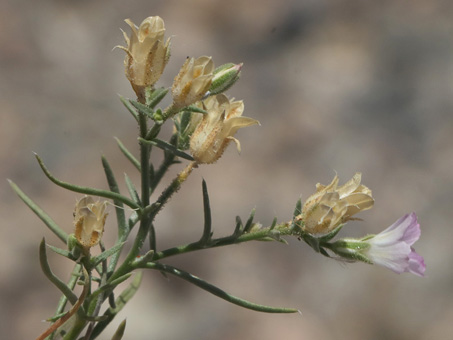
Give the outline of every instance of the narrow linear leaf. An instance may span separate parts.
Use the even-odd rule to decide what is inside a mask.
[[[77,297],[67,285],[57,277],[54,275],[49,266],[46,252],[46,248],[45,239],[43,238],[40,244],[39,249],[39,255],[41,267],[46,277],[64,294],[73,305],[77,302]]]
[[[117,219],[118,229],[118,234],[120,238],[127,233],[126,219],[125,214],[123,207],[123,203],[118,200],[112,200],[115,205],[115,211]],[[107,182],[111,191],[120,194],[119,188],[116,180],[110,165],[106,158],[102,156],[102,162],[105,174],[106,174]]]
[[[130,102],[128,99],[120,95],[119,94],[120,100],[127,109],[130,112],[137,122],[139,121],[138,114],[135,108]]]
[[[302,204],[301,199],[299,199],[296,204],[295,211],[294,209],[293,217],[295,217],[301,214],[302,212]]]
[[[90,261],[90,265],[93,267],[97,266],[98,264],[107,259],[107,258],[120,251],[123,246],[126,242],[122,242],[122,243],[117,244],[111,248],[103,252],[99,255],[91,258]]]
[[[93,188],[74,185],[60,180],[54,177],[49,171],[44,164],[40,157],[36,153],[35,155],[41,168],[49,180],[50,180],[57,185],[71,191],[82,193],[87,195],[91,195],[117,200],[121,202],[134,209],[140,209],[140,207],[134,202],[126,197],[114,192],[110,191]]]
[[[232,295],[213,285],[189,273],[171,266],[159,263],[153,263],[146,263],[146,268],[154,269],[171,274],[191,283],[204,290],[226,301],[244,308],[256,311],[268,313],[294,313],[299,312],[297,309],[266,306],[250,302]]]
[[[125,331],[126,325],[126,319],[124,319],[120,324],[117,329],[111,340],[121,340],[123,337]]]
[[[203,114],[207,114],[208,112],[205,110],[194,105],[189,105],[191,106],[188,106],[183,109],[184,111],[195,112]]]
[[[133,200],[139,205],[141,205],[141,203],[140,198],[136,189],[132,181],[126,173],[125,174],[125,179],[126,185],[128,189],[130,195]]]
[[[273,230],[277,224],[277,217],[274,217],[274,218],[270,227],[270,230]]]
[[[71,309],[64,315],[54,323],[43,333],[35,340],[43,340],[45,339],[54,332],[68,320],[78,311],[86,297],[88,293],[89,289],[89,285],[88,274],[86,270],[82,267],[84,274],[85,278],[86,278],[82,292],[79,298],[76,297],[76,301]]]
[[[81,271],[81,266],[80,264],[76,264],[72,272],[69,280],[67,284],[68,288],[72,291],[74,288],[80,275]],[[64,295],[62,295],[59,301],[56,311],[55,316],[60,314],[63,313],[65,307],[67,302],[67,297]]]
[[[167,94],[169,90],[169,88],[162,88],[155,89],[152,93],[147,99],[149,107],[154,108]]]
[[[211,229],[212,227],[211,211],[210,206],[208,191],[206,182],[203,178],[202,183],[203,204],[204,212],[204,226],[203,233],[199,242],[204,245],[208,243],[212,235]]]
[[[138,111],[138,112],[147,116],[152,119],[154,118],[154,111],[149,107],[148,106],[134,100],[129,99],[129,101]]]
[[[94,339],[102,333],[102,332],[107,326],[114,318],[124,307],[129,300],[134,296],[139,287],[141,283],[143,274],[142,272],[138,272],[134,277],[133,281],[131,283],[118,297],[115,301],[116,308],[108,308],[104,315],[107,315],[109,317],[107,319],[98,323],[93,330],[92,334],[91,339]]]
[[[134,156],[124,145],[117,137],[114,137],[117,143],[120,150],[123,154],[132,164],[138,171],[141,171],[141,168],[140,163]]]
[[[88,301],[88,305],[94,300],[102,293],[110,290],[114,288],[121,283],[127,280],[132,274],[133,273],[128,273],[116,279],[111,282],[100,287],[89,296]]]
[[[149,145],[153,145],[156,146],[165,151],[169,151],[175,155],[184,159],[192,161],[194,160],[193,157],[186,153],[178,149],[173,145],[166,142],[162,140],[155,138],[152,140],[146,140],[142,138],[139,137],[139,141]]]
[[[8,179],[9,183],[18,196],[45,224],[56,236],[66,244],[68,238],[68,234],[61,229],[51,218],[47,213],[46,213],[26,195],[15,183]]]
[[[232,235],[232,237],[239,237],[243,232],[243,224],[241,218],[238,216],[236,216],[236,224],[235,229]]]
[[[253,221],[255,214],[255,209],[252,209],[251,213],[247,221],[245,226],[244,227],[244,233],[249,233],[253,225]]]
[[[73,261],[75,261],[76,260],[73,255],[72,253],[67,250],[56,247],[51,245],[47,245],[50,249],[56,253],[65,257]]]

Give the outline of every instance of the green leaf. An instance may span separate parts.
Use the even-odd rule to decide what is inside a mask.
[[[124,319],[120,324],[116,331],[111,340],[121,340],[123,337],[125,331],[126,325],[126,319]]]
[[[151,119],[155,118],[154,117],[154,111],[146,105],[143,104],[134,100],[129,99],[129,102],[141,113],[147,116]]]
[[[147,144],[156,146],[166,151],[168,151],[172,153],[176,156],[180,157],[187,160],[194,161],[193,157],[186,153],[178,149],[173,145],[166,142],[162,140],[155,138],[152,140],[146,140],[140,137],[139,136],[139,141],[144,143]]]
[[[134,209],[140,209],[140,206],[131,200],[117,193],[110,191],[93,188],[74,185],[63,181],[59,180],[53,176],[45,166],[43,162],[39,156],[36,153],[35,155],[41,168],[49,180],[61,187],[62,187],[71,191],[82,193],[87,195],[91,195],[117,200],[121,202]]]
[[[270,230],[273,230],[277,224],[277,217],[274,217],[274,218],[270,227]]]
[[[48,263],[48,259],[47,259],[45,239],[43,238],[40,244],[39,249],[39,257],[42,270],[46,277],[62,292],[73,305],[77,302],[78,298],[66,284],[53,274]]]
[[[56,253],[65,257],[73,261],[75,261],[78,259],[74,258],[74,257],[72,253],[67,250],[62,249],[51,245],[48,245],[49,248]]]
[[[244,233],[249,233],[253,225],[253,221],[255,214],[255,209],[252,209],[251,213],[248,220],[247,220],[246,224],[244,228]]]
[[[129,300],[134,296],[139,287],[142,280],[143,272],[138,272],[135,276],[131,284],[121,293],[119,297],[115,300],[116,308],[108,308],[104,315],[107,315],[109,317],[107,319],[98,323],[94,328],[92,334],[91,339],[95,339],[99,335],[100,335],[105,328],[124,307]]]
[[[125,174],[125,179],[126,185],[128,189],[130,195],[133,200],[139,205],[141,205],[141,203],[140,198],[134,185],[132,181],[126,173]]]
[[[140,163],[134,156],[124,145],[117,137],[114,137],[120,149],[120,150],[124,155],[140,173],[141,169]]]
[[[166,96],[169,90],[169,88],[162,88],[164,87],[156,89],[155,89],[147,99],[147,103],[150,108],[154,108],[157,104],[159,104],[162,99]]]
[[[89,296],[87,304],[88,305],[97,298],[98,295],[102,293],[107,291],[112,290],[121,283],[127,280],[132,274],[133,273],[128,273],[116,279],[111,282],[104,285],[100,287]]]
[[[46,213],[26,195],[15,183],[8,179],[9,183],[12,188],[23,202],[37,215],[54,234],[61,240],[66,244],[68,238],[68,234],[59,227],[47,213]]]
[[[182,270],[165,264],[151,262],[146,264],[146,268],[152,269],[171,274],[191,283],[200,288],[226,301],[244,308],[256,311],[268,313],[294,313],[299,312],[297,309],[266,306],[250,302],[232,295],[213,285],[201,279],[200,278]]]
[[[189,105],[191,106],[188,106],[183,109],[184,111],[195,112],[203,114],[207,114],[208,112],[205,110],[199,107],[194,105]]]
[[[122,242],[122,243],[117,244],[107,250],[103,252],[99,255],[91,258],[90,261],[90,265],[93,267],[97,266],[100,263],[105,260],[109,257],[118,252],[119,252],[125,243],[126,242]]]
[[[211,213],[209,198],[208,191],[206,183],[206,182],[203,178],[202,183],[203,202],[204,212],[204,227],[202,236],[199,241],[199,243],[203,245],[207,245],[208,244],[210,240],[212,235],[211,228],[212,224]]]
[[[137,122],[139,121],[138,114],[135,108],[128,99],[120,95],[119,94],[120,100],[123,104],[128,110],[130,112]]]
[[[296,204],[295,211],[294,209],[293,217],[295,217],[301,214],[302,212],[302,206],[301,199],[299,199]]]
[[[122,201],[117,200],[113,200],[115,207],[115,211],[117,219],[118,233],[119,237],[127,233],[127,230],[125,214]],[[116,180],[110,165],[105,157],[102,157],[102,163],[109,187],[111,191],[120,194],[119,188]]]

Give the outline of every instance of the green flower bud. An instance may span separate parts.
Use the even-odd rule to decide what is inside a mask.
[[[215,69],[213,73],[214,75],[209,92],[210,95],[214,95],[219,94],[224,92],[234,85],[239,78],[241,69],[243,65],[242,63],[237,65],[232,63],[228,63],[221,66]]]

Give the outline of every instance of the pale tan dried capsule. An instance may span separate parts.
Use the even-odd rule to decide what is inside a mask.
[[[242,117],[244,106],[242,101],[230,101],[224,94],[210,97],[203,101],[203,107],[208,113],[203,115],[202,119],[191,136],[190,143],[190,151],[195,160],[199,163],[214,163],[221,157],[226,147],[231,141],[235,142],[238,152],[240,152],[240,142],[232,136],[241,128],[260,123],[256,120],[248,117]],[[194,115],[202,115],[198,113],[191,113]]]
[[[90,248],[96,245],[100,242],[104,229],[105,222],[108,214],[105,210],[108,201],[101,202],[101,201],[94,202],[93,198],[89,196],[85,196],[76,203],[74,214],[75,236],[78,242],[85,248]]]
[[[311,234],[324,234],[329,232],[341,224],[351,219],[352,216],[362,211],[370,209],[374,204],[374,200],[370,189],[365,186],[360,184],[361,180],[361,173],[356,173],[353,178],[343,185],[338,187],[339,178],[336,175],[330,184],[326,186],[319,183],[316,186],[316,192],[307,199],[302,209],[302,213],[297,219],[302,221],[303,230]]]
[[[173,104],[174,108],[182,108],[193,104],[203,98],[203,97],[210,88],[213,77],[214,65],[211,57],[203,56],[196,59],[192,58],[188,58],[181,68],[178,74],[175,78],[172,87]]]
[[[165,31],[164,22],[159,16],[153,16],[146,18],[137,28],[131,20],[127,19],[125,21],[131,28],[131,32],[130,39],[123,30],[123,35],[128,47],[116,46],[126,52],[126,56],[124,62],[126,76],[130,82],[140,101],[144,101],[144,92],[146,87],[153,86],[161,76],[170,56],[170,37],[165,43],[164,38]]]

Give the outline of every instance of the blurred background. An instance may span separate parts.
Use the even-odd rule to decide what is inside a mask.
[[[120,322],[127,317],[126,339],[322,339],[449,339],[453,333],[452,207],[453,197],[453,2],[439,0],[423,1],[298,0],[250,1],[166,1],[0,0],[0,195],[0,328],[3,339],[33,339],[47,327],[43,320],[52,315],[60,295],[41,273],[37,256],[40,239],[64,247],[9,188],[6,178],[12,179],[68,232],[72,231],[72,213],[78,194],[56,187],[43,176],[31,152],[38,152],[55,176],[76,184],[107,188],[99,156],[106,155],[120,182],[125,171],[138,184],[138,174],[117,149],[113,135],[136,153],[137,128],[116,94],[134,97],[123,70],[124,51],[111,49],[123,43],[120,27],[129,33],[125,17],[139,24],[147,16],[158,15],[164,18],[168,36],[172,35],[172,57],[158,86],[169,86],[187,56],[211,55],[217,65],[229,62],[244,63],[242,78],[227,94],[245,102],[245,115],[260,120],[261,126],[238,131],[243,151],[239,156],[232,146],[216,164],[200,167],[160,214],[156,223],[159,249],[197,240],[202,230],[201,178],[208,182],[216,237],[232,233],[236,214],[245,220],[253,207],[258,221],[268,226],[276,215],[282,222],[290,219],[296,201],[313,193],[317,182],[328,184],[337,172],[342,183],[361,170],[363,183],[373,190],[376,207],[360,215],[364,222],[350,222],[341,236],[360,236],[381,231],[404,214],[416,210],[423,233],[415,249],[426,258],[426,278],[396,274],[383,268],[362,264],[344,265],[316,254],[303,243],[291,238],[288,245],[253,243],[216,249],[169,259],[165,262],[186,270],[242,298],[263,304],[300,308],[301,315],[268,315],[241,309],[173,277],[167,279],[156,272],[146,272],[142,288],[101,338],[109,339]],[[49,253],[53,271],[66,279],[72,267],[68,260]],[[107,247],[112,245],[116,234],[112,207],[104,235]],[[175,165],[167,181],[182,168]]]

